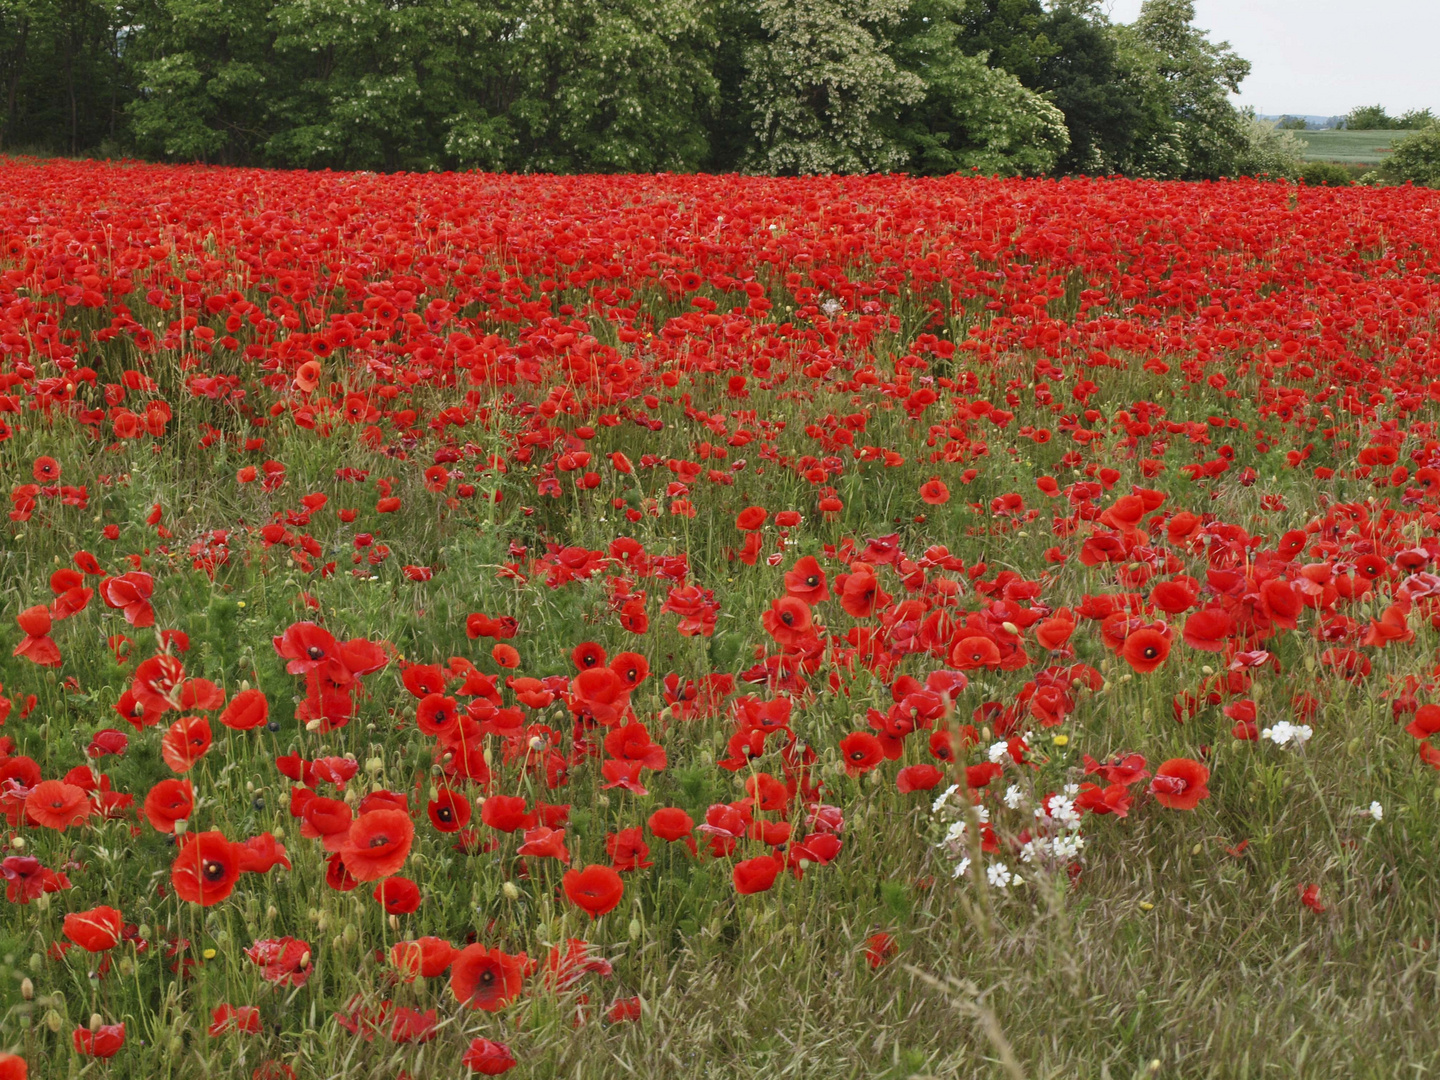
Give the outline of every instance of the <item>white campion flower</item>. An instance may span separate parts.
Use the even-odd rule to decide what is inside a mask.
[[[1271,741],[1276,745],[1283,747],[1293,743],[1297,748],[1302,746],[1313,736],[1313,729],[1307,725],[1298,725],[1283,720],[1278,722],[1272,727],[1263,729],[1261,733],[1262,738]]]
[[[1009,756],[1009,751],[1008,742],[1004,741],[999,741],[992,744],[988,752],[989,760],[993,763],[999,763]]]
[[[952,784],[932,801],[932,813],[938,813],[942,807],[946,805],[950,798],[958,789],[958,784]]]
[[[952,875],[953,878],[957,878],[963,875],[967,872],[970,865],[970,860],[968,856],[961,859],[956,865]]]
[[[1007,887],[1014,881],[1018,880],[1013,876],[1005,863],[998,862],[990,865],[987,869],[987,878],[991,886],[1002,889]]]
[[[1382,821],[1384,812],[1383,806],[1377,801],[1372,801],[1365,812],[1377,823]]]
[[[1004,795],[1004,803],[1008,808],[1013,810],[1018,808],[1021,804],[1023,799],[1023,795],[1018,785],[1012,784],[1007,789]]]
[[[1084,837],[1077,833],[1060,836],[1052,842],[1052,853],[1057,859],[1068,860],[1077,857],[1085,845]]]

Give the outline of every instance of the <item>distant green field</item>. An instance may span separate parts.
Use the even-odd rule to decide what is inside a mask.
[[[1330,131],[1296,132],[1297,136],[1308,144],[1305,156],[1306,160],[1319,160],[1358,164],[1378,164],[1384,157],[1392,143],[1414,132],[1403,130],[1334,130]]]

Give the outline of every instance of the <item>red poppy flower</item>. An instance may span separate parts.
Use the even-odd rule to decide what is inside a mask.
[[[500,1075],[515,1066],[516,1060],[507,1046],[484,1038],[477,1037],[472,1041],[461,1059],[461,1064],[470,1069],[483,1075]]]
[[[840,743],[841,754],[847,774],[856,777],[876,767],[885,757],[884,747],[878,738],[867,732],[854,732],[843,738]]]
[[[1193,614],[1187,619],[1183,629],[1183,637],[1187,645],[1199,650],[1211,652],[1221,652],[1234,628],[1234,619],[1229,613],[1217,608],[1207,608]]]
[[[361,813],[351,824],[345,843],[340,850],[346,871],[358,882],[367,882],[391,875],[398,871],[408,857],[414,836],[414,826],[408,814],[401,810],[381,809]]]
[[[498,643],[492,647],[491,654],[492,658],[497,665],[506,669],[513,669],[518,667],[520,663],[520,654],[514,647],[504,643]]]
[[[306,983],[314,970],[310,946],[305,941],[286,936],[280,938],[258,940],[244,951],[246,956],[261,969],[261,975],[267,981],[278,986],[300,987]]]
[[[690,836],[694,827],[694,819],[680,808],[662,808],[652,813],[647,823],[653,835],[668,842],[675,842]]]
[[[381,903],[388,914],[410,914],[418,909],[421,899],[421,891],[416,883],[404,877],[395,876],[384,879],[375,889],[373,895],[375,899]]]
[[[1148,790],[1163,806],[1179,810],[1192,810],[1210,794],[1206,786],[1210,773],[1205,766],[1191,759],[1177,758],[1165,761],[1157,769]]]
[[[812,606],[830,598],[826,575],[816,559],[812,556],[805,556],[796,561],[792,569],[786,573],[784,578],[787,594]]]
[[[897,788],[901,794],[930,790],[937,786],[943,778],[943,772],[935,766],[927,764],[916,764],[901,769],[897,776]]]
[[[268,702],[262,690],[253,688],[239,692],[220,715],[219,720],[222,725],[238,731],[254,730],[264,725],[268,719]]]
[[[262,1020],[259,1008],[255,1006],[234,1006],[224,1002],[212,1011],[212,1020],[207,1033],[212,1037],[217,1037],[227,1034],[259,1034],[263,1031]]]
[[[102,598],[109,607],[121,610],[127,622],[139,628],[151,627],[154,623],[154,614],[149,599],[153,592],[153,579],[150,574],[139,571],[131,571],[117,577],[107,578],[100,583],[99,590]]]
[[[189,818],[193,808],[193,787],[188,779],[169,778],[158,782],[150,789],[143,802],[143,812],[149,824],[159,832],[173,833],[176,821]]]
[[[481,944],[472,944],[454,954],[451,964],[451,989],[457,1001],[469,1008],[494,1012],[503,1008],[521,992],[528,962],[524,954],[512,956],[497,948],[487,948]]]
[[[738,862],[732,870],[732,880],[738,894],[747,895],[767,891],[772,887],[777,876],[784,867],[783,860],[767,855]]]
[[[28,1074],[28,1065],[24,1058],[18,1055],[7,1053],[0,1053],[0,1080],[27,1080]]]
[[[593,919],[603,915],[614,909],[621,901],[624,891],[623,881],[618,873],[610,867],[598,865],[590,865],[581,870],[568,870],[563,877],[563,889],[569,901],[588,913]]]
[[[77,1054],[104,1059],[112,1057],[123,1047],[125,1039],[125,1024],[121,1023],[114,1025],[100,1025],[95,1031],[82,1027],[77,1027],[73,1033],[72,1043]]]
[[[185,835],[171,869],[171,885],[181,900],[208,906],[221,902],[230,895],[241,871],[241,858],[238,845],[232,843],[218,830]]]
[[[867,939],[865,951],[866,960],[872,970],[878,969],[898,952],[898,947],[891,934],[882,932],[873,935]]]
[[[161,740],[161,755],[166,764],[177,773],[187,772],[212,746],[212,731],[208,720],[201,716],[188,716],[175,721]]]
[[[401,974],[404,981],[411,982],[417,977],[432,978],[442,974],[450,965],[454,956],[458,951],[449,942],[439,938],[427,936],[413,941],[400,942],[391,947],[390,962]]]
[[[937,478],[933,478],[921,485],[920,494],[922,501],[928,505],[942,505],[949,501],[950,492],[947,486]]]
[[[759,530],[763,525],[768,516],[768,511],[762,507],[752,506],[741,511],[736,517],[735,524],[738,530],[748,532]]]
[[[586,642],[576,646],[571,655],[572,661],[577,669],[582,672],[592,668],[603,666],[607,659],[605,650],[593,642]]]
[[[1149,627],[1134,630],[1126,637],[1121,650],[1123,657],[1135,672],[1144,674],[1152,672],[1162,664],[1168,655],[1171,647],[1169,637],[1165,632]]]
[[[35,459],[32,465],[32,474],[37,483],[46,484],[53,484],[59,481],[62,474],[60,465],[53,457],[41,456]]]
[[[100,906],[86,911],[67,914],[63,922],[63,934],[87,952],[103,952],[115,946],[121,939],[124,927],[123,919],[119,911],[109,906]]]
[[[457,832],[465,827],[471,818],[472,810],[471,803],[463,794],[449,787],[441,787],[437,792],[436,798],[427,803],[427,813],[433,826],[441,833]]]
[[[35,824],[43,827],[62,831],[73,825],[84,822],[92,813],[92,804],[89,795],[83,788],[59,781],[50,780],[39,783],[30,790],[24,801],[24,807],[27,818]]]
[[[528,805],[524,797],[497,795],[486,799],[481,809],[481,818],[483,823],[501,832],[512,833],[523,828],[529,828],[535,824],[535,817],[528,812]]]

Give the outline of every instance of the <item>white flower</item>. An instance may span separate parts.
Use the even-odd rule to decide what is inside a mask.
[[[1075,809],[1071,799],[1056,795],[1050,802],[1049,817],[1063,828],[1074,828],[1080,825],[1080,815]]]
[[[941,846],[952,844],[958,842],[964,837],[967,823],[963,820],[957,820],[951,824],[947,833],[941,843]]]
[[[990,812],[988,807],[983,805],[978,805],[974,807],[974,812],[977,820],[982,824],[988,823],[990,819]]]
[[[1383,807],[1378,801],[1372,801],[1366,813],[1377,823],[1382,821],[1384,812]]]
[[[1285,746],[1293,742],[1298,747],[1302,746],[1313,736],[1313,729],[1307,725],[1296,725],[1284,720],[1278,722],[1272,727],[1263,729],[1261,733],[1263,738],[1273,742],[1278,746]]]
[[[1073,799],[1074,796],[1078,795],[1080,789],[1078,783],[1067,783],[1062,789],[1065,796]]]
[[[938,813],[941,808],[949,801],[951,795],[958,790],[958,784],[952,784],[932,801],[932,813]]]
[[[1045,839],[1042,837],[1027,842],[1020,848],[1020,856],[1023,863],[1032,863],[1038,854],[1043,854],[1043,848],[1046,843]]]
[[[1014,879],[1006,864],[997,862],[990,865],[987,869],[987,877],[991,886],[1002,889],[1008,887]]]
[[[1053,841],[1052,852],[1057,859],[1066,860],[1075,858],[1084,847],[1085,842],[1083,836],[1076,833],[1062,836]]]
[[[1018,785],[1011,784],[1007,789],[1004,796],[1004,801],[1006,806],[1011,809],[1016,809],[1020,806],[1023,799],[1023,795]]]
[[[989,749],[988,754],[989,760],[993,763],[999,763],[1010,755],[1007,741],[997,741]]]
[[[969,868],[970,862],[969,857],[964,857],[957,863],[951,877],[957,878],[965,874]]]

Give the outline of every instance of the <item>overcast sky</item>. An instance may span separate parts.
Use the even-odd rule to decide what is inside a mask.
[[[1237,53],[1252,63],[1251,75],[1242,85],[1238,102],[1270,115],[1290,114],[1338,115],[1360,105],[1383,104],[1392,115],[1414,108],[1430,107],[1440,113],[1440,0],[1195,0],[1197,26],[1209,30],[1212,41],[1228,40]],[[1100,0],[1114,22],[1130,22],[1138,15],[1142,0]]]

